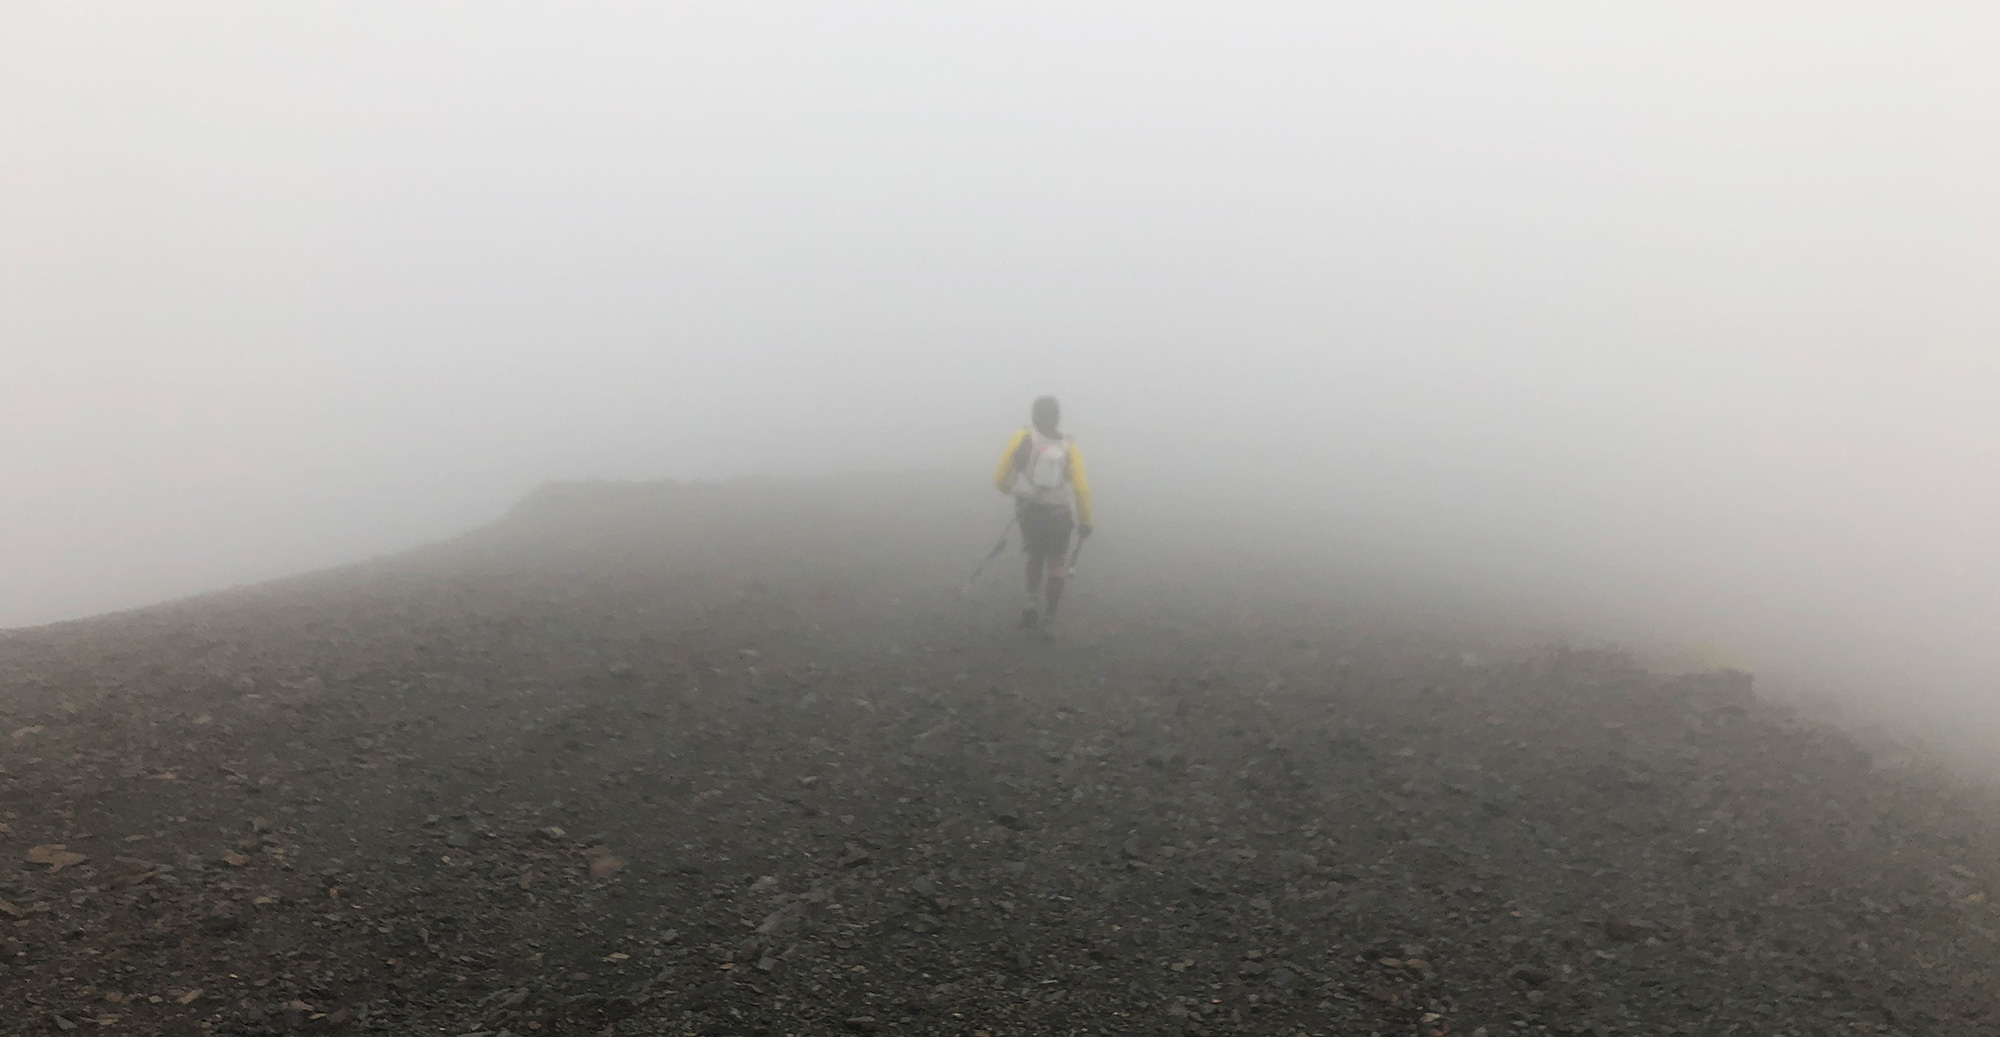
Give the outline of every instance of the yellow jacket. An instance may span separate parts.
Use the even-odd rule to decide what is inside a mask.
[[[1074,438],[1067,439],[1066,469],[1068,481],[1074,495],[1077,521],[1082,526],[1094,526],[1091,495],[1083,461]],[[1023,428],[1013,434],[1001,456],[994,472],[994,484],[1000,492],[1011,495],[1016,491],[1016,475],[1026,466],[1028,430]]]

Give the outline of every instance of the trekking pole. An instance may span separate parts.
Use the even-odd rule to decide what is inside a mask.
[[[987,564],[1004,551],[1008,544],[1010,536],[1019,519],[1017,513],[1009,522],[993,548],[977,564],[960,589],[960,597],[969,595],[977,578],[983,571]]]
[[[1077,561],[1085,544],[1089,538],[1089,532],[1080,535],[1069,557],[1065,571],[1069,577],[1074,577]]]

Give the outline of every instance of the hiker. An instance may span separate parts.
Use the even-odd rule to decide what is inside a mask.
[[[1021,616],[1021,626],[1034,631],[1054,617],[1068,573],[1069,547],[1073,528],[1084,538],[1092,534],[1092,503],[1083,463],[1075,442],[1059,431],[1060,411],[1056,398],[1045,396],[1033,401],[1030,425],[1013,434],[995,470],[995,488],[1014,497],[1026,555],[1027,600]]]

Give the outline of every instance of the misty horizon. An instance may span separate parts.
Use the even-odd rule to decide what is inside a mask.
[[[573,479],[700,480],[931,470],[979,482],[1035,395],[1055,393],[1092,463],[1104,533],[1196,515],[1232,522],[1257,549],[1371,557],[1509,612],[1607,625],[2000,726],[1986,709],[1995,670],[2000,360],[2000,137],[1999,16],[1983,10],[1813,13],[1700,5],[1650,12],[1406,5],[1390,10],[1017,5],[1002,11],[888,5],[568,10],[465,6],[48,8],[0,14],[0,319],[0,464],[11,498],[0,519],[0,629],[65,620],[404,550],[489,523],[537,484]]]

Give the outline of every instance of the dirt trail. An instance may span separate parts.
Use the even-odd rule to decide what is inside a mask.
[[[1109,550],[1099,588],[1079,582],[1060,641],[1044,645],[1005,629],[1007,595],[960,606],[948,594],[989,531],[915,487],[573,488],[540,496],[490,530],[400,559],[0,638],[0,1032],[528,1034],[1720,1034],[1990,1034],[2000,938],[1987,884],[2000,864],[1994,801],[1936,776],[1881,766],[1841,735],[1758,701],[1742,674],[1657,677],[1614,655],[1547,650],[1486,662],[1421,631],[1371,632],[1243,587],[1226,594],[1154,593]]]

